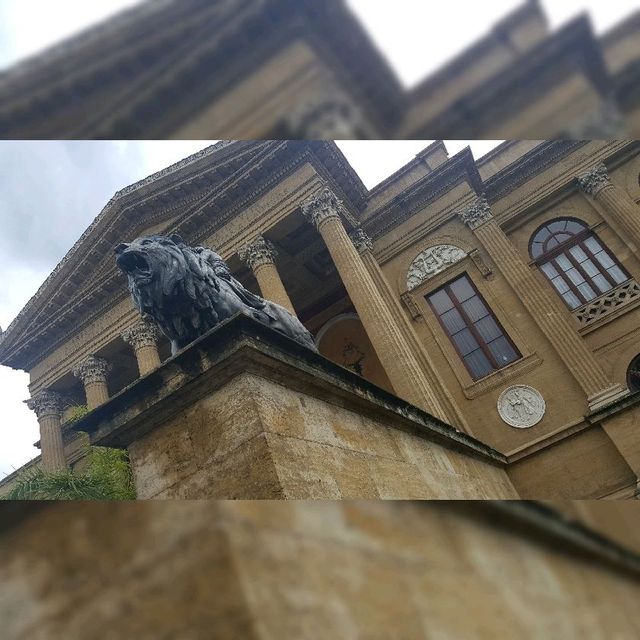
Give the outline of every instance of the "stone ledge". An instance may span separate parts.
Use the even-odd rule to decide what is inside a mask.
[[[305,348],[281,334],[244,315],[237,315],[200,338],[152,372],[138,380],[73,425],[73,430],[89,433],[92,445],[125,448],[198,399],[214,391],[239,374],[249,372],[300,391],[313,391],[313,395],[331,404],[335,404],[378,419],[396,428],[502,468],[508,460],[501,453],[365,380],[354,373]]]
[[[636,392],[623,395],[609,404],[593,411],[585,416],[586,421],[590,424],[595,424],[627,411],[640,405],[640,392]]]
[[[517,535],[539,539],[557,550],[589,557],[640,580],[640,553],[614,540],[610,536],[599,531],[564,513],[553,503],[525,500],[494,501],[467,502],[469,515],[473,513],[486,518],[490,512],[492,522],[503,525]],[[558,501],[557,505],[562,505],[564,501]]]

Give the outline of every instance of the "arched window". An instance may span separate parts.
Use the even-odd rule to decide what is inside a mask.
[[[640,391],[640,353],[632,361],[629,366],[627,370],[627,383],[628,389],[632,392],[636,392]]]
[[[631,278],[584,222],[571,218],[561,218],[552,221],[539,228],[533,236],[530,245],[531,256],[565,302],[573,311]]]

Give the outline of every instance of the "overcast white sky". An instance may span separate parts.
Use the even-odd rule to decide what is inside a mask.
[[[347,0],[348,4],[359,17],[388,58],[405,85],[413,85],[469,44],[486,33],[496,21],[515,8],[524,4],[525,0],[484,0],[480,3],[469,0],[450,0],[446,2],[431,2],[415,0]],[[136,0],[0,0],[0,68],[4,67],[122,9],[137,4]],[[540,0],[552,27],[557,27],[584,11],[588,11],[597,32],[603,32],[631,13],[639,4],[633,0]]]
[[[116,191],[207,146],[211,141],[188,141],[104,142],[100,141],[68,142],[49,141],[29,142],[0,141],[0,271],[2,278],[0,289],[0,325],[5,329]],[[27,374],[0,366],[0,479],[40,453],[32,445],[39,438],[38,425],[34,414],[21,402],[29,397]],[[337,143],[368,188],[372,187],[409,161],[432,141],[348,141]],[[477,159],[500,141],[447,141],[447,147],[451,155],[470,144]]]

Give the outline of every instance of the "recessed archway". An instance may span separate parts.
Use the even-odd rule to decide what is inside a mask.
[[[386,390],[393,392],[392,387],[357,314],[353,313],[346,313],[333,317],[317,332],[316,343],[321,354],[331,360],[353,371],[364,378]]]
[[[626,378],[627,384],[628,389],[633,393],[640,391],[640,354],[638,354],[631,362],[627,370],[627,374]]]

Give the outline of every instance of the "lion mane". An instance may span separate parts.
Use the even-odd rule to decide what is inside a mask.
[[[127,276],[129,289],[135,305],[143,316],[155,322],[164,334],[171,340],[174,353],[216,326],[221,321],[241,311],[295,339],[313,350],[317,350],[311,336],[299,321],[286,310],[246,290],[232,275],[223,259],[212,250],[204,247],[190,247],[178,236],[149,235],[138,238],[131,243],[118,245],[115,250],[117,265]]]

